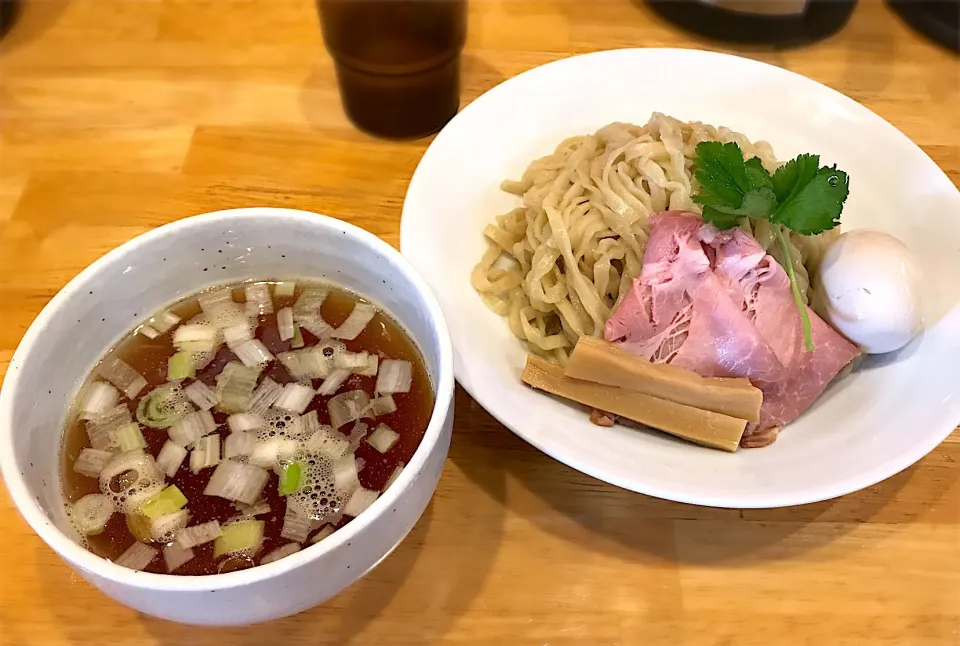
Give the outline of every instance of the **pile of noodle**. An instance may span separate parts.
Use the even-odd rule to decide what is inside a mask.
[[[563,141],[552,154],[532,162],[519,181],[504,181],[502,189],[522,197],[523,206],[500,216],[483,230],[490,246],[472,273],[471,282],[489,308],[507,318],[511,330],[533,353],[563,365],[580,335],[600,337],[611,311],[640,272],[649,229],[649,215],[666,210],[701,211],[691,198],[698,185],[691,171],[696,145],[703,141],[737,142],[747,159],[757,156],[771,174],[780,165],[767,142],[750,143],[742,134],[696,122],[686,123],[655,112],[644,127],[619,122],[607,125],[593,135],[576,136]],[[819,236],[789,235],[791,261],[804,299],[809,300],[810,277],[830,241],[840,232],[838,228]],[[781,265],[785,262],[771,224],[746,222],[742,225]]]

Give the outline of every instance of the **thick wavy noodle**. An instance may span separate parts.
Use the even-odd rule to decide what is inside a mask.
[[[552,154],[531,162],[519,181],[504,181],[502,189],[522,197],[522,206],[498,217],[483,230],[490,245],[471,275],[472,284],[490,309],[507,318],[511,331],[536,354],[563,365],[580,335],[602,336],[603,327],[612,310],[640,272],[649,229],[649,215],[666,210],[701,211],[691,198],[697,187],[692,168],[696,145],[703,141],[737,142],[747,158],[758,157],[770,173],[780,165],[767,142],[750,142],[745,136],[723,127],[683,122],[656,112],[645,126],[613,122],[591,135],[576,136],[563,141]],[[823,236],[790,236],[791,261],[805,300],[810,286],[809,272],[818,262],[827,244]],[[785,263],[771,225],[743,225],[778,262]]]

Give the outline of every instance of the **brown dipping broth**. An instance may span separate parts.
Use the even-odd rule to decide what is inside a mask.
[[[409,462],[423,438],[433,408],[434,396],[422,357],[412,341],[396,322],[379,310],[356,340],[342,340],[350,352],[366,351],[384,358],[410,361],[414,367],[411,392],[393,394],[397,409],[394,413],[366,421],[372,431],[382,422],[399,434],[399,441],[385,454],[381,454],[364,440],[356,450],[356,457],[366,461],[358,476],[362,487],[380,492],[396,466]],[[213,559],[213,541],[193,548],[195,557],[171,573],[177,575],[207,575],[255,566],[261,557],[290,542],[280,536],[286,507],[285,497],[278,495],[279,476],[269,470],[270,476],[261,496],[272,510],[256,518],[265,522],[263,546],[254,558],[226,555]],[[149,383],[135,400],[121,399],[135,415],[139,400],[167,381],[167,360],[177,351],[171,342],[175,328],[153,340],[134,332],[128,333],[106,356],[118,356],[141,374]],[[173,478],[166,478],[166,485],[176,485],[188,500],[190,526],[213,520],[223,523],[240,514],[233,502],[220,497],[203,495],[203,491],[215,467],[205,468],[195,475],[190,471],[188,455]],[[82,449],[90,445],[84,423],[73,416],[65,434],[62,452],[64,498],[71,503],[88,494],[100,492],[98,479],[75,473],[73,464]],[[127,526],[125,514],[113,514],[102,533],[87,537],[88,546],[94,553],[114,561],[136,541]],[[255,335],[274,355],[291,350],[291,341],[280,341],[275,311],[294,304],[306,284],[298,280],[294,296],[272,296],[275,313],[261,315]],[[324,284],[331,291],[320,308],[322,318],[335,327],[342,323],[362,298],[349,291]],[[215,378],[229,361],[239,360],[224,344],[211,363],[197,374],[197,379],[216,389]],[[155,458],[168,437],[167,430],[140,425],[148,446],[145,450]],[[182,324],[201,312],[198,299],[200,292],[168,308],[180,317]],[[357,389],[373,394],[376,377],[352,375],[339,389],[337,394]],[[263,371],[260,380],[268,376],[281,385],[295,381],[275,358]],[[327,408],[328,397],[316,395],[304,413],[316,410],[321,424],[330,424]],[[221,450],[229,431],[225,423],[228,415],[213,408],[212,412],[221,438]],[[146,572],[167,573],[161,553],[145,568]],[[243,303],[245,283],[233,286],[233,300]],[[305,347],[317,344],[318,339],[301,327]],[[350,521],[351,517],[344,517],[336,527],[341,527]],[[352,423],[339,429],[348,434]],[[319,387],[323,380],[313,380],[313,388]]]

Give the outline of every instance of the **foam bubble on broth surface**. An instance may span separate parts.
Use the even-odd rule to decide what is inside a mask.
[[[304,445],[302,431],[294,422],[296,416],[271,408],[263,417],[265,424],[256,433],[259,441],[279,440],[291,440],[297,442],[297,447],[290,459],[284,460],[283,464],[298,462],[304,470],[302,477],[305,482],[301,489],[288,497],[288,504],[295,503],[300,513],[314,520],[320,520],[334,515],[347,502],[334,486],[332,463],[326,458],[316,452],[309,452]]]
[[[297,416],[287,412],[274,409],[270,409],[262,416],[265,423],[256,433],[258,440],[263,441],[274,439],[284,439],[299,440],[298,429],[294,424],[294,420]]]
[[[303,452],[294,459],[306,466],[305,483],[301,489],[290,496],[289,504],[295,504],[301,512],[314,520],[321,520],[335,515],[342,507],[346,501],[334,485],[332,463],[320,456]]]
[[[419,445],[432,413],[434,395],[423,360],[410,338],[395,321],[380,311],[356,339],[344,342],[348,352],[369,352],[380,357],[412,361],[415,370],[411,392],[394,395],[398,410],[375,419],[400,433],[400,441],[385,456],[363,441],[354,456],[365,464],[359,475],[361,486],[380,492],[399,463],[408,463]],[[259,564],[259,558],[291,542],[280,536],[288,501],[312,519],[333,519],[338,529],[351,520],[339,515],[345,502],[334,486],[332,466],[329,460],[306,450],[303,437],[295,437],[299,429],[287,419],[297,417],[271,408],[264,416],[266,425],[252,432],[260,442],[268,438],[296,439],[299,445],[293,458],[302,464],[303,489],[288,496],[279,496],[277,469],[268,469],[269,478],[260,498],[271,510],[256,517],[265,522],[264,542],[255,558],[242,561],[239,568]],[[132,331],[108,353],[124,360],[145,378],[149,384],[135,400],[120,399],[134,417],[139,400],[167,381],[167,361],[176,351],[171,341],[174,329],[151,340]],[[241,506],[223,498],[202,494],[214,468],[207,468],[195,474],[190,471],[188,456],[173,477],[165,479],[160,488],[173,484],[187,497],[191,526],[214,520],[224,523],[241,515]],[[62,449],[64,498],[72,503],[87,494],[101,492],[98,480],[75,473],[71,467],[82,449],[90,445],[82,423],[73,416],[66,430]],[[122,513],[114,513],[101,534],[80,538],[88,549],[113,561],[135,542]],[[194,547],[195,557],[174,572],[186,575],[216,574],[219,570],[238,567],[239,560],[229,557],[213,558],[213,542]],[[351,292],[324,284],[332,289],[320,309],[321,316],[335,328],[345,320],[360,298]],[[218,349],[198,365],[196,379],[216,390],[216,377],[229,362],[239,360],[222,342],[222,333],[218,335]],[[289,341],[281,341],[275,314],[259,315],[256,336],[274,356],[292,349]],[[185,323],[212,323],[199,307],[196,294],[168,308]],[[141,426],[147,454],[156,457],[169,436],[166,430]],[[353,374],[342,384],[336,394],[360,388],[372,396],[377,377]],[[276,359],[261,372],[258,383],[269,377],[281,385],[295,381]],[[277,296],[270,287],[275,311],[292,306],[308,283],[299,280],[293,296]],[[304,413],[315,411],[320,425],[328,425],[327,397],[315,396]],[[226,423],[227,414],[212,409],[222,447],[229,432]],[[233,299],[243,313],[244,292],[242,284],[233,286]],[[165,573],[163,558],[158,557],[146,567],[146,571]],[[306,346],[318,344],[318,340],[306,330],[300,329]],[[315,389],[323,382],[318,378],[309,384]],[[119,503],[129,510],[129,498]],[[235,310],[224,318],[232,322]],[[136,503],[138,491],[131,493]],[[349,434],[349,426],[340,430]]]
[[[138,451],[132,451],[116,455],[105,467],[99,479],[100,492],[109,497],[119,513],[130,513],[146,500],[163,489],[164,475],[152,462],[150,456]]]

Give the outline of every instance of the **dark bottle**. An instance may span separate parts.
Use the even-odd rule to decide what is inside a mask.
[[[346,114],[357,127],[374,135],[392,138],[415,138],[436,132],[455,115],[459,105],[459,61],[466,34],[466,0],[317,0],[324,38],[335,63],[341,98]]]
[[[19,9],[18,4],[19,0],[0,0],[0,37],[2,37],[12,26]]]
[[[817,41],[836,33],[845,25],[854,8],[856,0],[648,0],[650,6],[666,19],[707,38],[722,41],[783,46],[800,45]]]
[[[913,28],[925,36],[957,53],[960,53],[960,0],[888,0],[889,5]]]

